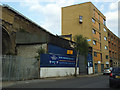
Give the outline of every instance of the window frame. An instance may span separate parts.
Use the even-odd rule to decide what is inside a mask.
[[[105,50],[108,50],[108,48],[105,44]]]
[[[100,14],[98,12],[98,20],[100,20]]]
[[[101,33],[99,33],[99,39],[101,42]]]
[[[92,21],[95,25],[95,20],[96,19],[92,18]]]
[[[105,36],[104,35],[104,40],[107,41],[107,37]]]
[[[96,41],[94,39],[93,41],[93,45],[97,45]],[[95,42],[95,43],[94,44],[94,42]]]
[[[95,9],[93,9],[93,15],[95,18]]]
[[[106,21],[107,20],[103,19],[103,23],[106,27]]]
[[[83,21],[83,16],[79,16],[79,23],[81,24]]]
[[[101,31],[101,27],[100,26],[101,26],[99,22],[99,31],[100,29]]]
[[[107,32],[106,28],[104,26],[104,31]]]
[[[108,59],[108,55],[106,55],[106,59]]]
[[[96,34],[96,30],[94,29],[92,29],[93,34]]]

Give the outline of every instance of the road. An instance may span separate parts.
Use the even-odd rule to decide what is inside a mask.
[[[54,79],[56,78],[50,79],[44,79],[29,81],[30,80],[26,81],[25,81],[21,83],[7,87],[10,88],[109,88],[109,81],[108,83],[109,79],[109,76],[105,75],[100,75],[98,76],[92,76],[84,77],[80,77],[65,79],[66,78],[62,79]]]

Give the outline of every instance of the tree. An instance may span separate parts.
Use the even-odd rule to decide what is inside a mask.
[[[75,76],[77,76],[77,65],[78,59],[80,55],[84,55],[86,60],[87,58],[87,57],[89,49],[89,44],[86,37],[84,37],[81,35],[75,35],[74,38],[75,44],[74,49],[75,49],[77,54],[76,59],[75,72]],[[87,59],[86,62],[87,64]]]
[[[41,54],[45,54],[45,49],[41,47],[37,50],[36,54],[37,52],[38,55],[34,57],[38,60],[38,64],[39,68],[37,69],[39,69],[38,76],[40,76],[40,56]]]

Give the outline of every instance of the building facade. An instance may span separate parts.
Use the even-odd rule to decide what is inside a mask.
[[[90,45],[93,49],[92,56],[93,54],[93,69],[94,73],[97,73],[102,72],[103,68],[109,67],[110,66],[109,49],[108,42],[108,38],[107,40],[108,34],[106,24],[106,18],[94,5],[90,2],[86,2],[88,3],[84,3],[70,6],[64,7],[62,9],[62,35],[65,35],[72,34],[73,38],[76,35],[83,35],[83,36],[88,38],[88,41]]]
[[[118,55],[119,65],[120,67],[120,39],[119,37],[118,46],[118,52],[119,54]]]
[[[113,33],[108,29],[108,38],[109,50],[110,62],[110,66],[113,67],[120,66],[120,39]]]

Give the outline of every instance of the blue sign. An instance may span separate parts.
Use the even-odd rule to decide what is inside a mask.
[[[63,55],[68,55],[67,52],[68,49],[67,49],[57,46],[50,44],[48,44],[48,53],[56,54]],[[73,54],[69,54],[69,56],[76,56],[75,53],[74,49],[73,52]]]
[[[40,64],[41,67],[46,67],[44,66],[53,67],[51,66],[58,67],[75,67],[75,57],[69,56],[56,55],[52,54],[54,55],[50,54],[42,54],[40,60],[41,63]]]

